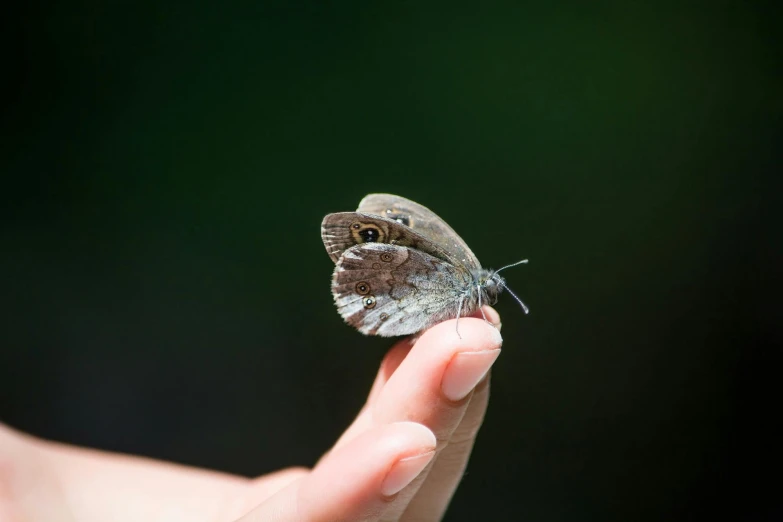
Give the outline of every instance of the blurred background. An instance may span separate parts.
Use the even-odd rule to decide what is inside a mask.
[[[312,465],[350,422],[363,402],[390,339],[366,338],[342,323],[330,296],[331,263],[320,240],[320,220],[329,212],[353,210],[367,192],[393,192],[427,205],[453,226],[488,268],[530,258],[530,264],[507,271],[507,282],[532,310],[527,317],[507,293],[496,306],[503,318],[504,352],[495,366],[490,411],[447,520],[697,520],[720,514],[739,520],[770,520],[782,508],[778,487],[763,474],[776,468],[780,441],[771,421],[779,417],[781,244],[776,146],[783,107],[774,4],[659,2],[452,4],[435,8],[404,1],[390,7],[359,2],[27,3],[5,21],[2,241],[0,255],[0,421],[50,439],[249,475],[263,474],[290,465]]]

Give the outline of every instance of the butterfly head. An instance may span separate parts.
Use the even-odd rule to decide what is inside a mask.
[[[497,272],[482,270],[476,276],[475,284],[480,289],[482,300],[485,304],[494,305],[497,303],[499,294],[506,288],[505,281]]]
[[[481,285],[485,292],[488,304],[493,305],[497,302],[498,296],[504,289],[508,291],[521,306],[527,315],[529,312],[529,308],[521,300],[507,285],[504,279],[498,273],[502,270],[521,264],[525,264],[529,261],[525,259],[503,267],[497,270],[487,272],[485,276],[479,278],[479,282],[484,281]]]

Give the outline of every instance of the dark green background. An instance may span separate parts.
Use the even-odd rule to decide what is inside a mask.
[[[694,520],[720,514],[759,521],[781,507],[779,490],[764,471],[778,472],[779,440],[770,422],[779,416],[780,330],[780,237],[775,144],[783,107],[774,8],[748,2],[684,3],[509,3],[486,6],[302,2],[194,3],[62,2],[32,5],[6,19],[2,166],[0,419],[16,427],[59,440],[257,476],[287,465],[312,465],[358,412],[389,339],[365,338],[342,323],[328,292],[332,265],[319,239],[320,219],[328,212],[351,210],[369,192],[395,192],[432,208],[458,231],[488,268],[528,257],[531,263],[506,272],[508,282],[533,310],[527,317],[507,294],[497,306],[504,320],[504,352],[494,368],[492,399],[485,425],[447,520]]]

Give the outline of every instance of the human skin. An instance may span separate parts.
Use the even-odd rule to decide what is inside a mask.
[[[478,316],[459,319],[459,336],[454,320],[443,322],[423,333],[412,346],[408,340],[399,341],[385,356],[367,400],[355,420],[313,468],[289,468],[254,479],[127,455],[105,452],[43,440],[0,424],[0,520],[7,522],[37,521],[120,522],[156,521],[225,522],[436,521],[442,519],[462,477],[486,410],[489,394],[489,369],[500,353],[499,315],[487,306],[483,310],[491,326]]]

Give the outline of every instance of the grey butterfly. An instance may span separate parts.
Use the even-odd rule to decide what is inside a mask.
[[[336,264],[332,280],[332,291],[338,311],[345,321],[366,335],[397,336],[417,333],[439,322],[472,314],[484,304],[494,305],[500,293],[506,288],[528,314],[528,308],[506,285],[504,279],[497,274],[502,270],[528,261],[524,260],[494,271],[483,269],[473,252],[448,224],[426,207],[399,196],[388,194],[370,194],[361,201],[356,212],[342,212],[329,214],[322,220],[321,235],[328,254]]]

